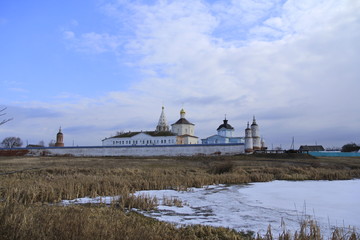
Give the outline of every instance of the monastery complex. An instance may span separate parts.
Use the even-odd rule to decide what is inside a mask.
[[[125,132],[112,137],[106,138],[102,140],[102,146],[151,146],[174,145],[185,145],[198,144],[200,143],[204,145],[219,144],[240,144],[245,145],[245,152],[250,153],[256,150],[265,149],[265,142],[260,138],[259,127],[254,116],[251,126],[248,124],[245,130],[245,137],[237,137],[233,136],[234,128],[229,124],[227,119],[223,120],[223,122],[217,129],[217,134],[201,140],[201,143],[195,133],[195,124],[192,123],[185,118],[186,113],[184,109],[181,109],[180,114],[180,118],[175,123],[171,124],[171,129],[165,115],[164,108],[163,106],[158,123],[154,131],[147,131]]]

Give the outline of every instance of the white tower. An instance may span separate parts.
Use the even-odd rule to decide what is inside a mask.
[[[247,128],[245,130],[245,151],[246,153],[250,153],[253,152],[253,146],[252,131],[249,126],[249,121],[247,124]]]
[[[253,118],[253,122],[251,126],[251,130],[253,142],[253,149],[256,150],[260,150],[261,148],[261,139],[259,133],[259,128],[256,122],[255,115]]]
[[[159,119],[158,124],[156,127],[156,131],[158,132],[165,131],[170,131],[170,128],[168,124],[167,123],[167,122],[164,111],[164,106],[162,106],[162,111]]]

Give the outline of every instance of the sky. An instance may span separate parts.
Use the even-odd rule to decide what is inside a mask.
[[[117,131],[146,131],[155,130],[163,105],[169,125],[178,120],[181,108],[185,108],[187,120],[195,124],[195,134],[200,139],[216,134],[216,129],[226,117],[235,129],[234,136],[243,136],[246,125],[255,115],[262,136],[270,149],[277,147],[290,148],[293,137],[296,146],[321,144],[325,147],[338,147],[351,142],[360,143],[360,66],[360,0],[221,0],[151,0],[85,0],[71,1],[37,0],[32,1],[4,0],[0,2],[0,109],[5,108],[6,115],[0,118],[14,118],[9,122],[0,126],[0,140],[10,136],[20,137],[26,143],[35,144],[42,140],[47,144],[54,139],[61,126],[66,146],[86,146],[101,145],[104,138],[115,135]]]

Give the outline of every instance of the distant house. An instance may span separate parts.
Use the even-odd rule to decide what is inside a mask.
[[[318,151],[325,151],[324,147],[321,145],[301,145],[299,149],[300,152],[307,152],[311,151],[309,152]]]

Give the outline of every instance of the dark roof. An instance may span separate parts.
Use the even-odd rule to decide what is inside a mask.
[[[229,123],[228,125],[228,120],[224,119],[226,120],[223,120],[223,124],[222,124],[216,129],[219,130],[222,128],[224,128],[232,130],[234,129]]]
[[[191,123],[187,120],[188,119],[183,118],[181,118],[175,123],[171,125],[178,124],[186,124],[195,125]]]
[[[177,135],[169,131],[151,131],[149,132],[144,132],[147,134],[155,137],[158,136],[175,136]]]
[[[321,145],[309,145],[311,146],[305,145],[301,145],[299,149],[299,151],[325,151],[324,147]]]
[[[177,135],[169,131],[140,131],[135,132],[128,132],[120,134],[116,136],[110,138],[123,138],[132,137],[136,135],[141,133],[145,133],[146,134],[154,137],[167,136],[175,136]]]
[[[124,132],[126,133],[122,133],[111,138],[121,138],[132,137],[142,132]]]
[[[29,148],[36,147],[45,147],[43,145],[29,144],[25,147]]]
[[[187,134],[183,134],[185,135],[179,135],[179,137],[192,137],[197,138],[199,137]]]

